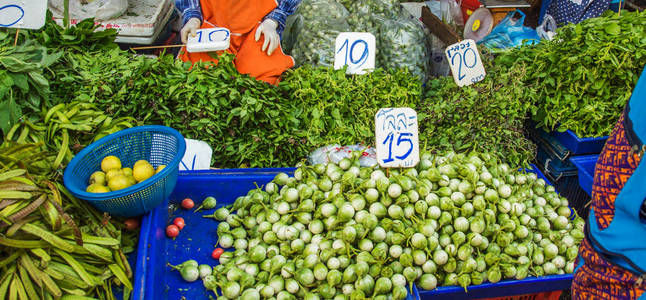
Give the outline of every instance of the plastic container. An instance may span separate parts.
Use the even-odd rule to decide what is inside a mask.
[[[493,298],[488,298],[485,300],[557,300],[561,297],[562,291],[553,291],[551,292],[545,292],[533,294],[520,295],[516,296],[503,297]]]
[[[586,205],[590,200],[590,196],[579,186],[578,169],[569,160],[572,155],[572,151],[568,149],[553,135],[539,128],[534,128],[533,124],[528,126],[529,137],[537,144],[536,164],[543,173],[556,188],[561,195],[567,198],[571,205],[581,217],[586,218],[588,213],[588,208]]]
[[[580,139],[574,132],[568,130],[564,132],[556,132],[549,133],[553,136],[567,149],[571,152],[572,155],[595,154],[601,153],[602,150],[609,136],[594,138],[585,137]]]
[[[285,172],[291,175],[295,169],[241,169],[180,172],[175,190],[162,205],[143,217],[138,249],[137,266],[134,280],[135,284],[133,298],[138,300],[189,299],[193,300],[208,299],[215,296],[211,291],[207,291],[200,280],[189,284],[182,280],[178,272],[170,269],[166,263],[177,264],[189,259],[195,259],[201,264],[217,265],[217,261],[210,257],[217,239],[216,229],[218,222],[212,219],[202,218],[202,215],[212,214],[215,210],[209,210],[198,213],[181,209],[174,211],[168,209],[169,204],[176,206],[186,197],[193,199],[197,206],[206,196],[214,196],[218,201],[217,208],[233,203],[237,197],[246,195],[248,191],[269,182],[280,172]],[[186,225],[177,238],[171,240],[165,236],[164,228],[177,216],[184,217]],[[410,295],[408,299],[420,299],[416,288],[413,288],[414,295]]]
[[[140,215],[154,208],[166,199],[174,189],[177,177],[179,163],[185,153],[186,147],[185,141],[181,134],[172,128],[162,126],[153,125],[149,126],[141,126],[123,130],[105,137],[91,144],[85,148],[74,157],[65,170],[64,177],[64,183],[67,189],[76,197],[87,201],[100,210],[114,215],[127,217]],[[121,160],[122,166],[133,166],[137,160],[146,160],[156,168],[160,165],[167,165],[164,169],[141,183],[121,190],[104,193],[90,193],[85,191],[89,177],[92,173],[101,169],[100,165],[103,158],[110,155],[116,156]]]
[[[482,4],[477,0],[462,0],[461,7],[461,9],[464,23],[465,25],[468,19],[475,10],[482,6]]]
[[[592,187],[593,183],[595,168],[599,155],[590,155],[586,156],[578,156],[570,158],[570,161],[577,167],[578,171],[578,178],[580,187],[589,195],[591,196]]]
[[[531,277],[521,280],[506,280],[495,283],[485,283],[478,285],[467,287],[467,293],[461,286],[447,286],[439,287],[433,290],[418,290],[422,299],[450,299],[454,300],[467,299],[479,299],[496,297],[493,299],[549,299],[547,298],[517,298],[527,296],[536,296],[534,295],[525,295],[531,293],[539,293],[564,290],[570,288],[573,277],[573,274],[566,274],[562,275],[553,275],[541,277]],[[541,178],[551,185],[551,182],[541,172],[536,166],[532,165],[531,168],[525,171],[535,173]]]

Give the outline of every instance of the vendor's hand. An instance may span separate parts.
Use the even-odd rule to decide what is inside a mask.
[[[265,19],[259,26],[255,33],[255,41],[259,41],[261,34],[264,34],[264,41],[262,46],[261,51],[267,50],[267,54],[271,55],[274,50],[279,46],[280,42],[280,38],[277,32],[278,23],[274,20],[270,19]]]
[[[200,28],[201,24],[201,20],[197,18],[190,18],[186,23],[180,32],[181,38],[182,43],[186,45],[189,33],[192,37],[196,36],[196,31]]]

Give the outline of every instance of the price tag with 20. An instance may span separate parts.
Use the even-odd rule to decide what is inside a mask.
[[[347,65],[348,67],[346,73],[349,74],[363,74],[375,68],[375,62],[376,44],[374,35],[370,33],[354,32],[343,32],[338,35],[335,42],[335,54],[334,69],[340,69]]]
[[[7,28],[34,29],[39,29],[44,26],[47,7],[47,0],[0,0],[0,28],[4,27]]]
[[[484,79],[486,75],[475,41],[471,39],[467,39],[447,47],[445,51],[455,82],[459,86],[471,85]]]
[[[411,108],[382,108],[376,113],[375,118],[376,149],[378,162],[381,167],[390,168],[404,167],[406,168],[415,167],[420,161],[419,155],[418,120],[416,111]]]
[[[225,50],[229,48],[230,42],[230,31],[225,28],[219,28],[215,28],[201,29],[197,31],[195,36],[189,36],[186,47],[187,51],[191,53],[196,52],[204,52]]]

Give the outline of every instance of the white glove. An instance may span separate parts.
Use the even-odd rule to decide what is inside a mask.
[[[271,55],[274,50],[279,46],[280,42],[280,37],[277,32],[278,23],[274,20],[270,19],[265,19],[259,26],[255,33],[255,41],[259,41],[261,34],[264,34],[264,41],[262,46],[261,51],[267,50],[267,54]]]
[[[128,7],[128,0],[109,0],[99,8],[96,13],[96,21],[103,21],[119,17],[125,13]]]
[[[197,18],[190,18],[183,27],[180,32],[181,40],[183,44],[187,43],[189,33],[192,37],[196,36],[196,31],[200,28],[201,24],[201,20]]]

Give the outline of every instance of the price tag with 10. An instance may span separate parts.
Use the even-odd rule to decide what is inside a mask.
[[[335,43],[335,53],[334,68],[338,70],[347,65],[347,74],[363,74],[375,68],[375,61],[376,43],[374,35],[370,33],[360,32],[342,32],[337,37]]]
[[[201,29],[197,30],[195,37],[189,36],[186,46],[187,52],[193,53],[194,52],[204,52],[225,50],[229,48],[230,42],[230,31],[225,28],[220,28],[216,27],[216,28]]]
[[[34,29],[39,29],[44,26],[47,7],[47,0],[0,0],[0,28],[4,27],[7,28]]]
[[[392,168],[403,167],[407,168],[414,167],[418,164],[420,160],[419,155],[418,120],[416,111],[411,108],[382,108],[375,114],[375,125],[376,145],[377,159],[380,166],[386,168]]]
[[[460,87],[478,82],[484,79],[486,75],[475,41],[471,39],[466,39],[455,44],[448,46],[445,51],[455,82]]]

